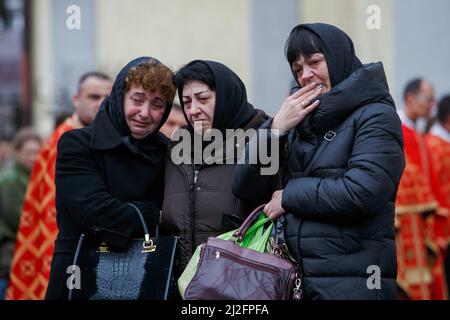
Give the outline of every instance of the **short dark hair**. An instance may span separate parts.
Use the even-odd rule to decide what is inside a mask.
[[[450,95],[446,95],[439,101],[438,106],[437,118],[440,123],[443,124],[447,121],[450,116]]]
[[[298,25],[291,31],[289,36],[285,44],[285,54],[290,66],[302,56],[305,58],[307,58],[316,53],[324,53],[318,37],[315,33]]]
[[[404,101],[406,101],[406,98],[408,94],[412,94],[415,95],[419,93],[420,89],[423,79],[421,78],[416,78],[408,82],[404,90],[403,95]]]
[[[178,89],[181,94],[183,87],[187,82],[195,80],[203,82],[208,85],[211,90],[215,91],[216,87],[215,79],[211,69],[208,66],[208,65],[200,61],[193,61],[182,67],[176,72],[174,76],[173,81],[175,85]]]
[[[85,73],[79,78],[78,85],[78,91],[80,91],[83,84],[88,78],[93,77],[98,78],[104,80],[111,81],[112,83],[112,79],[106,74],[102,72],[96,71],[92,71],[90,72]]]

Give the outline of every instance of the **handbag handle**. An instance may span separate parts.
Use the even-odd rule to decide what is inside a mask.
[[[145,249],[146,245],[153,246],[153,243],[151,239],[150,240],[150,235],[146,224],[143,216],[139,208],[135,205],[131,203],[126,203],[134,209],[138,216],[141,222],[144,232],[144,247]]]
[[[141,222],[144,232],[144,242],[143,246],[145,251],[146,249],[151,250],[152,250],[153,245],[153,241],[150,239],[150,235],[146,224],[143,216],[139,208],[135,205],[131,203],[126,203],[131,207],[132,207],[138,216]],[[76,249],[74,257],[72,264],[72,273],[76,272],[75,271],[75,267],[77,266],[79,254],[85,237],[86,236],[82,233],[80,236]],[[72,300],[73,288],[70,288],[68,294],[68,300]]]
[[[240,227],[234,234],[238,241],[242,241],[247,231],[254,220],[255,219],[266,204],[261,204],[263,205],[258,206],[253,212],[249,214],[245,221],[244,221]]]

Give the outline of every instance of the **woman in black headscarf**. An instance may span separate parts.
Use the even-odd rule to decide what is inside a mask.
[[[300,89],[285,100],[275,117],[260,128],[270,129],[269,139],[279,139],[281,150],[287,150],[287,163],[284,169],[284,187],[278,190],[273,185],[273,177],[261,175],[257,165],[241,165],[237,168],[233,187],[237,196],[244,201],[268,202],[263,211],[272,219],[284,220],[284,235],[290,252],[297,261],[303,276],[303,291],[305,299],[391,299],[395,297],[396,287],[396,254],[394,236],[394,206],[399,180],[404,168],[403,141],[400,124],[381,63],[362,65],[355,54],[352,41],[343,31],[331,25],[318,23],[297,25],[291,32],[286,44],[286,57]]]
[[[46,299],[67,299],[68,293],[66,282],[70,275],[65,272],[72,263],[80,235],[85,233],[87,242],[97,244],[104,242],[113,247],[127,248],[131,238],[143,236],[142,225],[136,212],[126,203],[132,203],[140,209],[151,231],[158,221],[163,198],[163,174],[168,142],[158,131],[169,115],[176,89],[172,82],[173,72],[154,58],[142,57],[130,62],[120,71],[114,83],[111,95],[104,100],[92,125],[65,133],[59,140],[56,168],[56,198],[57,220],[59,231],[56,241],[49,285],[46,295]],[[83,276],[81,268],[81,280]]]
[[[194,60],[175,73],[174,82],[178,89],[180,103],[188,124],[185,132],[189,133],[190,150],[184,156],[184,161],[177,162],[175,151],[170,154],[174,156],[167,160],[165,179],[165,193],[162,213],[163,229],[170,234],[180,236],[179,247],[180,256],[178,274],[183,271],[197,246],[206,241],[209,236],[215,236],[236,227],[249,212],[249,207],[234,197],[231,186],[238,153],[235,149],[242,142],[234,143],[232,148],[227,148],[226,129],[256,129],[268,118],[262,110],[255,109],[247,102],[245,86],[238,76],[223,64],[212,61]],[[217,146],[215,154],[209,154],[206,149]],[[174,141],[173,151],[179,145]],[[203,138],[210,136],[212,141]],[[178,132],[171,139],[175,140]],[[201,143],[195,144],[196,138]]]

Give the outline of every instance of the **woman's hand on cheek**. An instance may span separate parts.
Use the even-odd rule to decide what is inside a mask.
[[[286,99],[274,118],[271,127],[275,134],[282,135],[290,129],[296,126],[311,112],[321,103],[317,100],[311,103],[321,93],[322,86],[315,83],[311,83],[288,97]]]

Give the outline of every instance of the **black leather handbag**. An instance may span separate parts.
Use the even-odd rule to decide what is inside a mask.
[[[125,250],[119,250],[110,246],[104,242],[94,245],[84,240],[86,236],[82,234],[79,240],[72,267],[79,266],[81,281],[81,287],[69,289],[68,300],[166,300],[176,297],[176,282],[173,276],[173,272],[176,259],[177,237],[157,237],[150,238],[149,232],[141,212],[135,205],[128,203],[134,208],[140,219],[145,233],[144,239],[131,240],[129,248]]]

